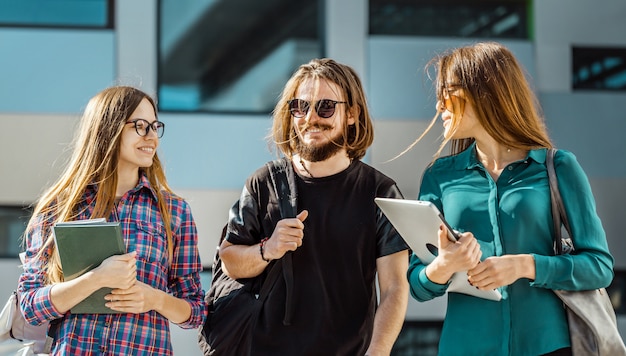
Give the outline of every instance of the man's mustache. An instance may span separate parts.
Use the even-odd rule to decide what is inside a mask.
[[[334,127],[331,125],[329,125],[316,123],[314,124],[306,124],[305,126],[300,128],[300,132],[304,132],[312,128],[316,128],[321,130],[323,131],[328,130],[332,130]]]

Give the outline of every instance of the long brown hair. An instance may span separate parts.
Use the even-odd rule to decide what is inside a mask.
[[[305,80],[314,79],[323,79],[336,84],[340,89],[347,103],[345,106],[346,114],[350,111],[357,113],[354,125],[349,125],[345,120],[343,133],[346,151],[350,159],[359,159],[364,156],[368,147],[372,144],[374,136],[372,121],[370,116],[366,99],[361,82],[356,72],[350,67],[330,59],[323,59],[313,59],[308,63],[300,66],[287,83],[273,112],[273,125],[270,138],[283,154],[290,158],[295,154],[297,136],[294,128],[291,114],[288,107],[288,101],[293,99],[299,87]]]
[[[549,137],[538,100],[529,83],[522,67],[512,53],[504,45],[494,42],[481,42],[451,50],[431,60],[427,66],[427,70],[435,66],[436,74],[435,85],[438,102],[443,102],[444,92],[452,79],[455,87],[460,88],[461,98],[459,105],[454,107],[454,113],[450,128],[452,132],[459,126],[465,101],[473,106],[478,121],[490,136],[505,146],[527,150],[553,147]],[[451,154],[462,152],[474,142],[474,138],[458,139],[444,139],[435,156],[439,156],[446,144],[451,141]],[[409,151],[432,127],[441,112],[437,112],[431,123],[424,133],[403,152]]]
[[[135,88],[126,86],[114,86],[101,91],[90,100],[81,118],[79,128],[74,137],[72,155],[62,175],[38,200],[26,230],[25,237],[34,231],[39,223],[41,226],[43,245],[35,257],[45,259],[44,266],[47,277],[47,283],[63,282],[63,274],[50,227],[57,222],[75,220],[82,212],[77,210],[88,184],[98,184],[95,205],[91,218],[108,217],[113,208],[117,183],[117,169],[120,147],[120,136],[127,121],[143,99],[147,99],[157,113],[155,102],[149,95]],[[155,152],[152,166],[139,169],[146,174],[157,196],[166,231],[169,259],[173,257],[173,249],[170,207],[163,195],[163,190],[171,193],[161,162]]]

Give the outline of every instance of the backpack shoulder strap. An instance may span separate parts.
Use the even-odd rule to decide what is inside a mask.
[[[273,188],[278,200],[281,218],[294,218],[297,214],[297,195],[293,168],[289,159],[285,158],[280,158],[266,163],[269,170]]]
[[[280,158],[267,163],[273,187],[278,199],[281,218],[294,218],[297,214],[297,195],[294,172],[291,162],[288,158]],[[290,325],[293,312],[293,269],[292,252],[287,252],[280,260],[275,263],[282,264],[283,275],[286,285],[285,316],[284,314],[283,325]]]

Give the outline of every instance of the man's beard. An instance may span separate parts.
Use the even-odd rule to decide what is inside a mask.
[[[310,162],[318,162],[326,160],[342,149],[344,148],[345,139],[343,135],[340,131],[336,136],[331,138],[328,142],[318,145],[308,145],[302,142],[300,136],[296,136],[296,143],[295,150],[301,158]],[[316,125],[314,126],[305,127],[302,131],[303,134],[306,129],[313,127],[319,128],[325,131],[329,131],[333,127],[326,125]]]

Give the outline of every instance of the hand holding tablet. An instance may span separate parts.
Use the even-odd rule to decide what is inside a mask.
[[[426,201],[384,198],[375,198],[375,202],[418,257],[426,265],[433,261],[437,253],[438,238],[437,232],[442,223],[447,227],[449,240],[455,242],[459,237],[433,203]],[[501,300],[501,295],[497,289],[486,291],[477,289],[469,284],[467,272],[456,272],[452,278],[447,291],[467,294],[491,300],[497,301]]]

